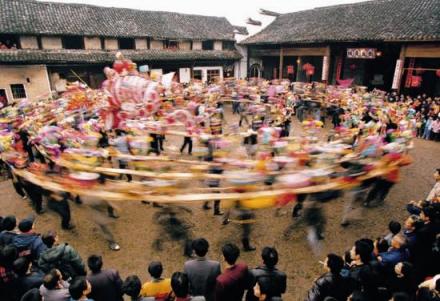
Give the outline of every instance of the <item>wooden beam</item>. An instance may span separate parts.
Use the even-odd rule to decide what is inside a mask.
[[[280,51],[279,69],[279,79],[281,80],[283,76],[283,48],[281,48]]]
[[[406,46],[406,50],[405,55],[406,57],[423,58],[440,58],[440,46],[431,44],[426,44],[428,45],[410,45]]]
[[[326,55],[329,50],[327,48],[329,47],[319,47],[313,48],[309,47],[307,48],[283,48],[283,55],[286,56],[322,56]],[[280,49],[251,49],[250,52],[252,56],[274,56],[278,57],[280,54]]]

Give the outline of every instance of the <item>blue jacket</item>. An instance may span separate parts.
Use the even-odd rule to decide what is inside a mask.
[[[24,251],[25,250],[29,250],[30,252],[31,258],[34,262],[35,261],[39,258],[41,253],[47,249],[47,246],[43,243],[41,238],[40,235],[32,233],[23,233],[15,236],[12,242],[17,248],[19,251],[19,253]]]
[[[390,267],[394,267],[397,263],[402,262],[408,260],[409,254],[407,249],[406,248],[403,248],[399,249],[391,249],[387,252],[380,253],[379,255],[382,259],[381,261],[382,265]]]

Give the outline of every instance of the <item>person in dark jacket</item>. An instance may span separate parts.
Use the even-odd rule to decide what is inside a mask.
[[[16,220],[15,216],[12,215],[4,217],[1,223],[3,231],[0,234],[0,246],[3,246],[11,244],[14,238],[17,234],[14,230],[16,227]]]
[[[95,301],[122,301],[122,285],[123,283],[119,275],[118,271],[111,269],[102,269],[103,264],[102,257],[98,255],[92,255],[87,259],[87,264],[91,272],[87,277],[87,279],[90,283],[92,287],[92,291],[88,296],[89,299],[93,299]]]
[[[438,215],[437,211],[435,207],[431,205],[423,207],[420,216],[424,223],[416,232],[416,241],[415,245],[413,249],[414,253],[413,255],[414,265],[416,269],[417,281],[422,281],[426,276],[430,275],[434,272],[436,272],[431,269],[434,267],[432,257],[432,246],[435,240],[436,234],[440,232],[440,229],[438,221]]]
[[[41,253],[38,263],[39,268],[46,273],[53,269],[57,269],[61,271],[64,280],[72,279],[78,276],[86,276],[85,266],[78,252],[72,247],[66,243],[60,244],[58,242],[58,235],[54,231],[50,231],[43,235],[43,241],[48,248],[48,249]]]
[[[36,265],[41,253],[47,249],[47,246],[43,242],[40,235],[34,232],[34,222],[33,218],[28,218],[21,220],[18,226],[20,233],[12,239],[12,243],[18,250],[20,257],[29,257],[32,262]]]
[[[347,280],[340,275],[341,271],[343,267],[344,263],[343,259],[341,257],[334,254],[328,254],[326,259],[324,263],[324,267],[328,271],[320,277],[314,282],[313,287],[309,291],[307,296],[306,301],[323,301],[327,297],[333,297],[338,300],[346,300],[350,293],[347,284]]]
[[[222,274],[217,277],[215,291],[215,300],[241,301],[245,290],[249,288],[251,284],[251,277],[246,264],[236,262],[240,254],[240,250],[236,245],[228,243],[223,246],[222,249],[223,257],[227,264],[227,266]]]
[[[268,281],[262,280],[261,281],[265,283],[269,283],[271,286],[263,288],[267,301],[274,297],[279,297],[286,292],[286,274],[280,271],[275,267],[278,262],[278,253],[276,249],[272,247],[264,247],[261,254],[263,261],[263,265],[251,270],[251,274],[253,278],[252,287],[253,287],[258,283],[260,283],[260,279],[268,279]],[[247,291],[246,300],[254,301],[258,299],[253,290],[251,289]]]
[[[13,265],[14,271],[18,277],[16,283],[17,297],[20,298],[28,291],[34,288],[38,288],[42,285],[44,276],[43,272],[37,271],[31,271],[31,263],[28,259],[24,257],[20,257],[14,261]]]
[[[390,277],[388,287],[392,293],[400,292],[404,292],[408,294],[412,298],[414,297],[417,289],[417,284],[416,284],[413,271],[415,270],[412,264],[408,262],[400,262],[394,266],[394,275]]]

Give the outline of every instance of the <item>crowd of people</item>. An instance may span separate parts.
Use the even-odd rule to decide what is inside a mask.
[[[281,300],[281,296],[286,292],[286,275],[277,269],[278,253],[274,247],[264,247],[261,253],[262,265],[252,269],[244,263],[238,262],[240,251],[236,244],[227,243],[222,247],[223,263],[208,259],[209,243],[205,238],[199,238],[192,241],[192,258],[185,263],[182,270],[174,272],[170,278],[163,277],[163,267],[161,261],[152,261],[148,266],[149,280],[142,283],[137,275],[129,275],[124,281],[115,269],[104,269],[101,255],[91,255],[85,262],[76,250],[67,243],[59,243],[57,232],[49,231],[41,235],[36,231],[33,218],[26,218],[17,223],[15,216],[11,215],[1,219],[0,247],[0,292],[1,300],[46,301],[75,301],[83,300],[106,301],[122,301],[125,294],[133,301],[175,300],[179,301],[242,300],[245,295],[247,300]]]
[[[1,217],[0,248],[0,300],[11,301],[72,301],[76,300],[121,301],[126,294],[132,301],[160,301],[171,300],[200,301],[281,300],[287,289],[286,274],[277,269],[278,253],[274,247],[264,247],[261,252],[262,265],[251,269],[247,264],[239,261],[240,250],[235,244],[227,243],[222,246],[223,263],[208,259],[209,243],[205,238],[194,239],[191,244],[190,258],[179,271],[173,272],[170,278],[164,277],[162,263],[158,261],[150,262],[147,269],[151,278],[143,283],[137,275],[129,275],[124,281],[115,269],[104,269],[101,255],[90,255],[86,262],[70,244],[59,242],[57,232],[49,231],[41,235],[34,226],[34,219],[29,217],[17,222],[15,215]],[[408,204],[407,209],[410,214],[402,226],[398,221],[390,221],[387,235],[372,239],[367,235],[355,241],[354,245],[341,256],[330,253],[322,263],[326,272],[315,280],[305,297],[306,301],[336,300],[367,301],[436,301],[440,299],[440,168],[434,174],[436,184],[425,200]],[[301,297],[286,294],[284,300]]]

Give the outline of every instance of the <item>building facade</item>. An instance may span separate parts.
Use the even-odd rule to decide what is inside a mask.
[[[184,83],[196,79],[209,82],[215,78],[231,77],[238,72],[242,56],[236,47],[235,34],[244,28],[232,26],[225,18],[183,14],[168,12],[157,12],[118,8],[111,8],[88,5],[45,2],[30,0],[0,0],[0,96],[9,102],[28,97],[33,98],[48,94],[52,90],[63,90],[63,82],[81,80],[96,89],[104,79],[103,68],[111,65],[117,52],[122,52],[125,57],[140,65],[148,65],[150,70],[156,73],[176,72],[177,79]]]
[[[331,84],[352,82],[359,85],[386,90],[396,90],[406,93],[414,94],[425,92],[431,95],[440,95],[440,0],[377,0],[345,5],[325,7],[281,15],[262,31],[240,43],[248,48],[248,76],[261,76],[268,79],[279,78],[288,78],[295,81],[321,81]]]

